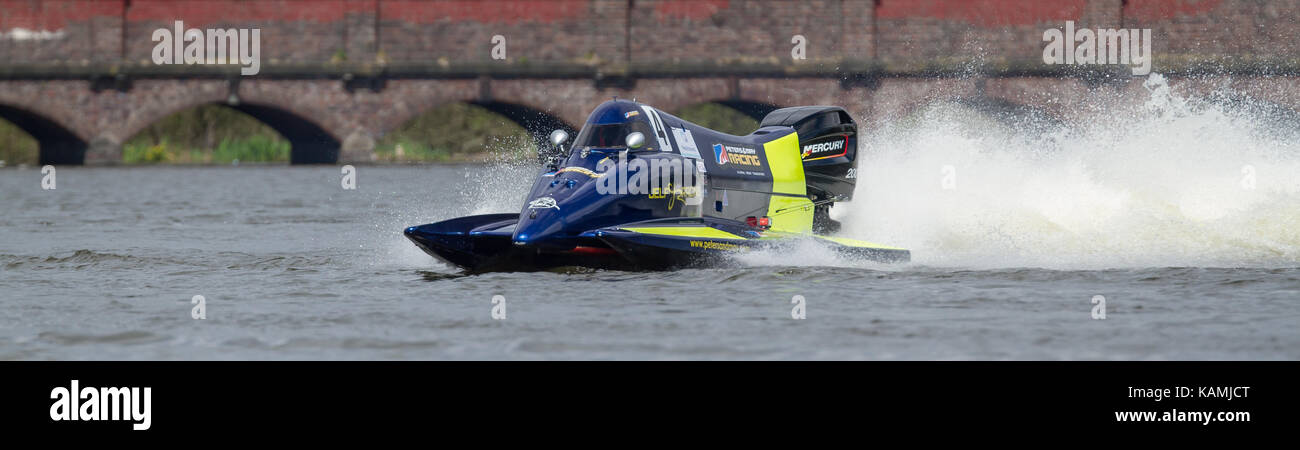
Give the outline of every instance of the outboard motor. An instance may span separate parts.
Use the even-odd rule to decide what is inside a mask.
[[[841,224],[829,218],[829,210],[835,201],[851,201],[856,184],[857,170],[857,125],[843,108],[832,106],[801,106],[778,109],[765,116],[759,127],[776,126],[785,126],[794,128],[798,134],[808,193],[811,200],[817,205],[814,216],[814,232],[829,233],[837,232]]]

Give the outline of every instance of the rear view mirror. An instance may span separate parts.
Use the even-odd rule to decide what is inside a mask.
[[[562,144],[568,140],[569,136],[567,132],[561,129],[555,129],[550,135],[550,141],[553,146],[558,146]]]
[[[564,156],[564,150],[562,146],[569,138],[569,134],[564,129],[556,129],[549,134],[549,140],[551,147],[547,149],[543,143],[538,142],[538,153],[539,161],[550,167],[557,167]]]
[[[645,141],[645,137],[643,133],[639,132],[634,132],[627,135],[625,139],[626,146],[630,149],[637,149],[643,146]]]

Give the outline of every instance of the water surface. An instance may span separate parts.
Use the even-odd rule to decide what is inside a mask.
[[[467,214],[518,210],[533,169],[496,166],[361,167],[357,170],[358,190],[342,190],[338,167],[58,168],[56,190],[42,190],[40,170],[6,168],[0,177],[0,359],[1046,359],[1297,359],[1300,353],[1300,269],[1285,255],[1232,269],[1192,259],[1185,267],[1132,266],[1069,268],[1067,263],[1024,266],[1013,258],[1001,268],[994,259],[937,255],[940,239],[898,243],[917,247],[914,264],[883,266],[835,260],[812,249],[797,255],[752,255],[730,268],[641,273],[593,271],[461,275],[417,250],[401,234],[403,227]],[[791,319],[792,295],[806,298],[807,319]],[[1091,319],[1094,295],[1106,296],[1106,320]],[[492,319],[493,295],[506,297],[506,320]],[[206,320],[191,319],[194,295],[206,298]]]

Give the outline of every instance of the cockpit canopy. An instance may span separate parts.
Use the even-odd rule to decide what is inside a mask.
[[[634,132],[640,132],[647,138],[653,136],[653,131],[644,114],[635,102],[620,100],[612,100],[604,103],[596,108],[592,113],[574,141],[572,149],[578,151],[583,149],[606,148],[621,148],[626,147],[625,141],[628,135]],[[652,144],[648,141],[646,145],[634,150],[651,150]]]

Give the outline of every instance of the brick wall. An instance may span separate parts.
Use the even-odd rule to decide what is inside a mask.
[[[782,63],[791,61],[792,37],[800,34],[807,39],[807,58],[812,59],[829,59],[841,56],[847,39],[858,35],[845,35],[846,27],[858,23],[859,18],[848,18],[843,13],[847,4],[866,3],[837,0],[780,1],[767,2],[715,0],[693,2],[685,0],[637,0],[631,10],[630,48],[635,62],[648,64],[654,62],[694,62],[745,61]]]
[[[263,65],[281,62],[324,62],[346,53],[349,39],[365,39],[350,32],[348,18],[365,13],[373,4],[344,0],[299,0],[262,2],[221,0],[132,0],[126,11],[126,60],[131,61],[148,61],[156,44],[151,38],[153,31],[159,28],[173,29],[175,20],[181,20],[186,28],[210,29],[257,28],[261,30],[261,53]]]
[[[7,62],[52,61],[91,61],[114,60],[120,55],[122,1],[69,0],[65,1],[0,0],[0,61]]]
[[[1123,9],[1124,26],[1132,28],[1152,28],[1155,36],[1155,53],[1172,57],[1227,59],[1288,56],[1295,59],[1300,53],[1300,1],[1222,0],[1163,0],[1159,1],[1130,1]]]
[[[996,63],[1036,61],[1042,54],[1042,30],[1062,26],[1067,19],[1085,27],[1154,28],[1156,58],[1232,60],[1260,57],[1293,58],[1300,56],[1300,2],[1243,0],[657,0],[181,0],[0,0],[0,64],[67,62],[148,62],[153,48],[152,32],[177,20],[196,28],[261,28],[263,64],[348,62],[435,63],[491,62],[492,35],[505,35],[509,63],[547,62],[601,65],[633,63],[649,67],[693,63],[724,64],[738,62],[790,64],[791,36],[806,36],[808,63],[848,60],[873,62],[899,68],[921,68],[974,59]]]
[[[938,61],[975,59],[990,63],[1005,63],[1021,61],[1041,61],[1044,44],[1042,39],[1043,31],[1049,28],[1062,28],[1068,19],[1083,27],[1119,27],[1120,0],[1070,0],[1048,1],[1026,0],[985,0],[955,1],[929,0],[906,1],[902,0],[882,0],[876,10],[877,41],[879,46],[878,57],[881,63],[909,68],[927,66]]]
[[[379,37],[382,54],[390,61],[491,61],[492,37],[499,34],[506,38],[506,57],[513,62],[542,61],[589,61],[593,63],[624,62],[626,58],[624,37],[626,28],[626,0],[519,0],[495,2],[483,2],[462,0],[408,1],[379,1]]]

